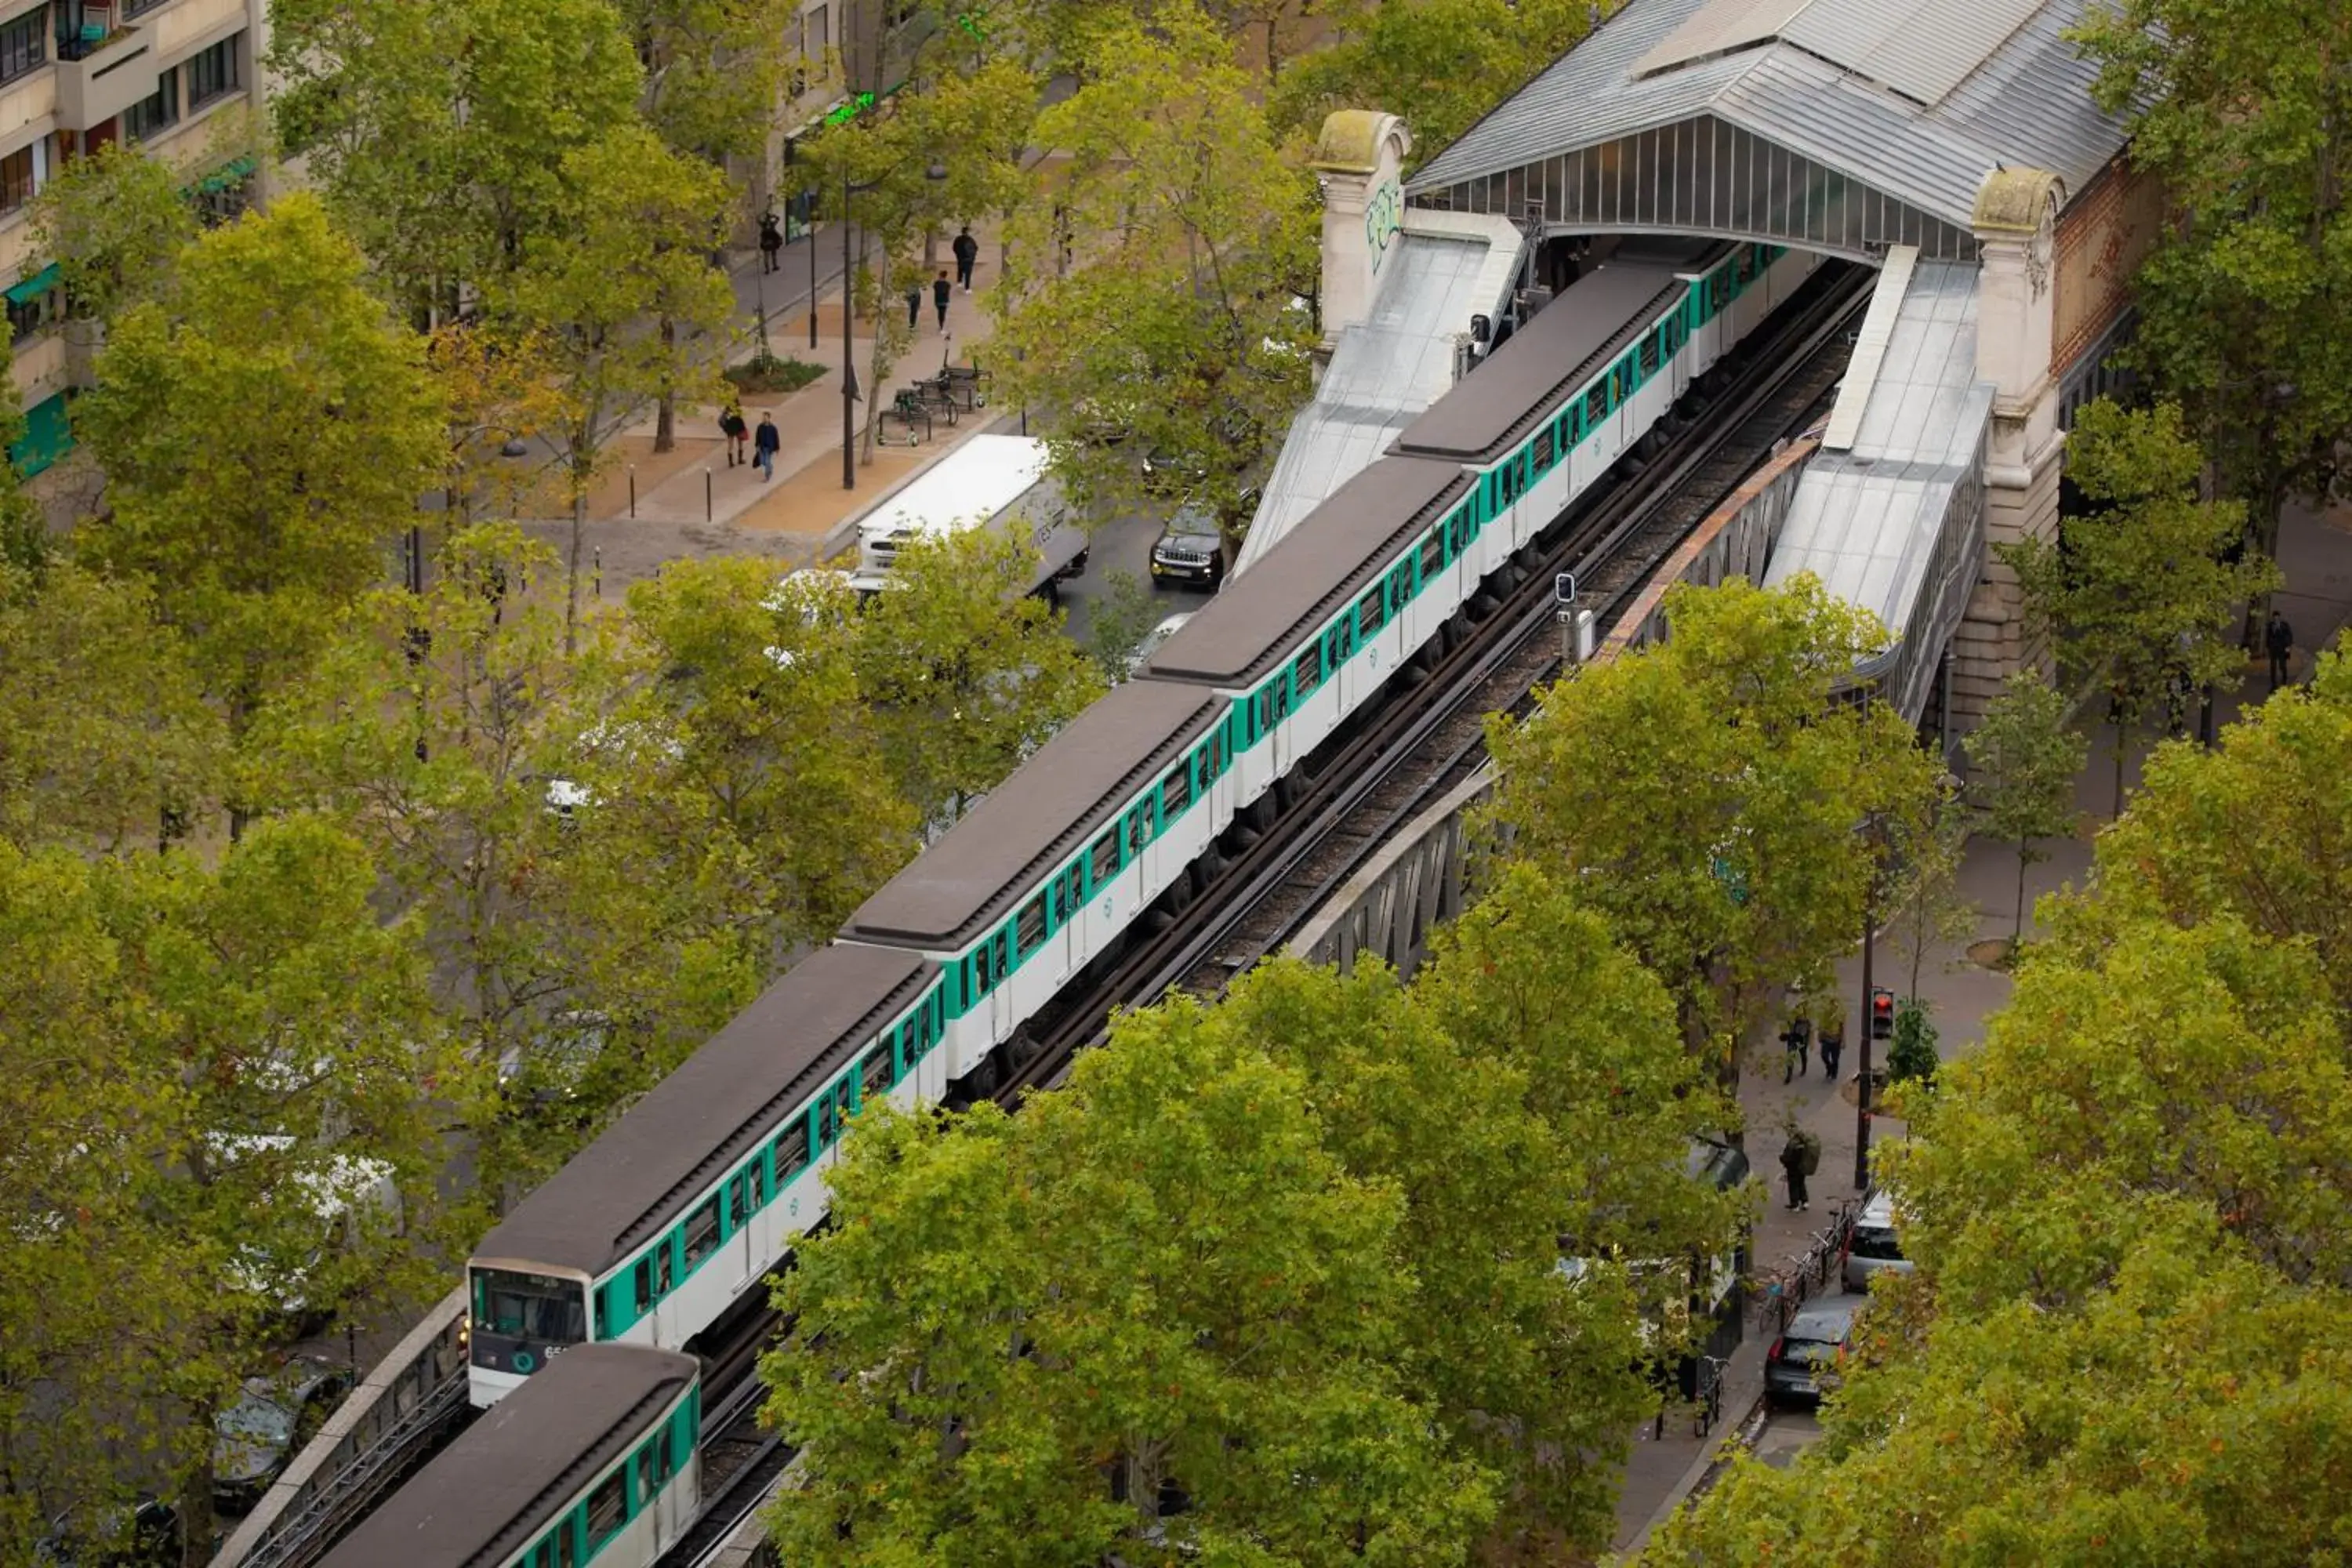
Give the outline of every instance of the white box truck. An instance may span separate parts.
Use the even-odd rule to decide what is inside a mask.
[[[1047,451],[1044,441],[1013,436],[977,435],[856,520],[858,558],[849,583],[862,596],[890,587],[897,553],[916,539],[941,538],[982,526],[1006,532],[1025,524],[1041,557],[1025,592],[1057,598],[1057,583],[1084,571],[1088,539],[1072,518],[1058,486],[1045,476]]]

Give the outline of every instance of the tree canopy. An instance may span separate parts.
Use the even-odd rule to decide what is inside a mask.
[[[1675,998],[1686,1042],[1722,1061],[1791,984],[1814,983],[1856,938],[1879,857],[1865,826],[1873,819],[1924,822],[1935,805],[1937,771],[1917,747],[1911,726],[1885,703],[1831,702],[1836,684],[1886,640],[1874,620],[1804,578],[1769,593],[1735,579],[1716,589],[1677,585],[1665,600],[1671,638],[1579,672],[1540,694],[1540,711],[1525,725],[1492,721],[1489,744],[1504,773],[1495,813],[1522,855],[1547,864],[1656,973]]]
[[[2352,44],[2352,19],[2342,8],[2298,0],[2121,0],[2088,10],[2075,36],[2101,68],[2095,93],[2100,107],[2126,120],[2133,163],[2162,179],[2172,202],[2170,218],[2134,283],[2141,317],[2130,358],[2151,372],[2159,393],[2183,404],[2189,431],[2219,466],[2229,491],[2248,504],[2261,546],[2274,551],[2279,507],[2291,495],[2319,502],[2342,494],[2344,438],[2352,426],[2352,369],[2334,349],[2333,323],[2352,289],[2352,209],[2341,172],[2352,158],[2352,83],[2340,65]]]

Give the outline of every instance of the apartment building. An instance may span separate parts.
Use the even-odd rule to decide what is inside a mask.
[[[9,455],[27,478],[53,465],[73,444],[65,406],[72,392],[90,381],[86,344],[68,341],[57,267],[35,250],[27,220],[30,200],[67,159],[116,142],[138,142],[185,172],[190,196],[216,219],[233,216],[252,199],[257,172],[253,159],[220,153],[213,121],[239,103],[259,110],[257,56],[265,37],[267,0],[0,0],[0,279],[15,353],[14,378],[28,420],[27,434]]]

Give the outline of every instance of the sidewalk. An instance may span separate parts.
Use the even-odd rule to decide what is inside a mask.
[[[1782,1086],[1780,1046],[1750,1053],[1741,1089],[1747,1150],[1757,1177],[1769,1180],[1770,1196],[1755,1229],[1752,1257],[1759,1273],[1801,1255],[1833,1216],[1836,1201],[1853,1196],[1858,1118],[1853,1095],[1861,1043],[1861,954],[1858,947],[1837,966],[1838,984],[1848,1008],[1843,1083],[1832,1087],[1822,1076],[1817,1052],[1808,1075]],[[1920,965],[1918,994],[1929,1003],[1940,1056],[1947,1060],[1971,1051],[1982,1040],[1986,1018],[2007,1002],[2011,981],[1969,956],[1993,956],[2011,932],[2018,874],[2014,845],[1972,839],[1960,873],[1961,889],[1980,913],[1969,942],[1929,952]],[[1686,1414],[1678,1424],[1670,1412],[1664,1439],[1653,1442],[1647,1425],[1641,1428],[1618,1500],[1616,1552],[1631,1553],[1692,1492],[1702,1488],[1715,1459],[1762,1397],[1762,1363],[1769,1341],[1751,1331],[1733,1354],[1725,1378],[1724,1417],[1706,1439],[1694,1438]],[[2291,512],[2281,527],[2280,558],[2288,586],[2277,598],[2299,641],[2291,673],[2298,680],[2309,678],[2314,649],[2333,646],[2352,616],[2352,508],[2327,514]],[[2088,763],[2075,788],[2082,836],[2041,846],[2050,857],[2031,868],[2027,879],[2029,936],[2032,931],[2032,901],[2047,892],[2084,882],[2092,861],[2092,838],[2112,816],[2116,731],[2103,724],[2093,733]],[[1822,1168],[1811,1183],[1811,1211],[1790,1213],[1779,1164],[1782,1120],[1790,1114],[1822,1141]],[[2216,701],[2216,730],[2267,696],[2266,666],[2257,658],[2237,692]],[[1909,995],[1911,977],[1884,931],[1875,946],[1873,983]],[[2127,800],[2155,735],[2131,737],[2126,780]],[[1873,1152],[1906,1135],[1902,1121],[1880,1115],[1870,1128]],[[1874,1060],[1883,1065],[1884,1045],[1874,1047]]]
[[[673,451],[653,452],[656,417],[650,409],[613,438],[611,466],[590,501],[583,551],[595,573],[594,596],[615,598],[671,559],[727,554],[761,554],[800,569],[838,552],[845,524],[887,493],[1001,418],[992,408],[964,413],[952,428],[939,419],[931,439],[913,447],[876,445],[867,460],[862,424],[874,398],[887,407],[898,391],[937,374],[946,363],[970,363],[989,335],[985,301],[999,274],[993,226],[972,226],[982,247],[972,291],[954,290],[943,336],[926,287],[916,339],[885,373],[879,393],[866,384],[871,363],[873,322],[858,321],[851,343],[861,392],[855,489],[842,487],[841,230],[829,226],[784,248],[778,271],[762,277],[756,253],[731,271],[743,337],[729,363],[744,363],[758,351],[754,329],[764,294],[771,352],[825,367],[824,374],[793,394],[744,395],[745,417],[756,428],[762,412],[772,414],[782,439],[773,480],[762,481],[750,463],[730,466],[716,425],[718,407],[679,406]],[[562,550],[570,537],[567,519],[525,521],[525,530]],[[810,346],[808,268],[814,245],[819,278],[815,349]],[[940,264],[952,274],[951,235],[940,238]]]

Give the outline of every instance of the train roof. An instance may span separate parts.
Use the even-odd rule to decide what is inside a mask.
[[[1153,777],[1211,729],[1225,709],[1223,700],[1198,689],[1138,680],[1120,686],[1095,701],[854,914],[844,934],[856,940],[913,944],[936,950],[958,947],[1002,917],[1045,872],[1116,816],[1144,779]]]
[[[1693,264],[1671,258],[1612,259],[1585,276],[1539,311],[1455,386],[1403,429],[1391,450],[1402,455],[1484,462],[1498,459],[1581,381],[1587,380],[1675,301],[1687,286],[1680,275]]]
[[[1221,592],[1147,661],[1142,673],[1154,680],[1250,686],[1295,652],[1300,641],[1390,562],[1405,536],[1422,531],[1468,483],[1456,464],[1385,457],[1347,481],[1248,571],[1231,576]]]
[[[751,1152],[790,1104],[814,1095],[824,1076],[845,1063],[894,1015],[914,1005],[932,970],[916,954],[860,946],[831,946],[809,955],[755,1000],[553,1176],[530,1194],[474,1248],[476,1260],[577,1268],[595,1276],[622,1260],[673,1219],[681,1203]]]
[[[605,1468],[624,1456],[696,1380],[699,1363],[690,1356],[645,1347],[588,1343],[570,1348],[488,1411],[329,1552],[324,1568],[482,1568],[501,1563],[521,1550]]]

